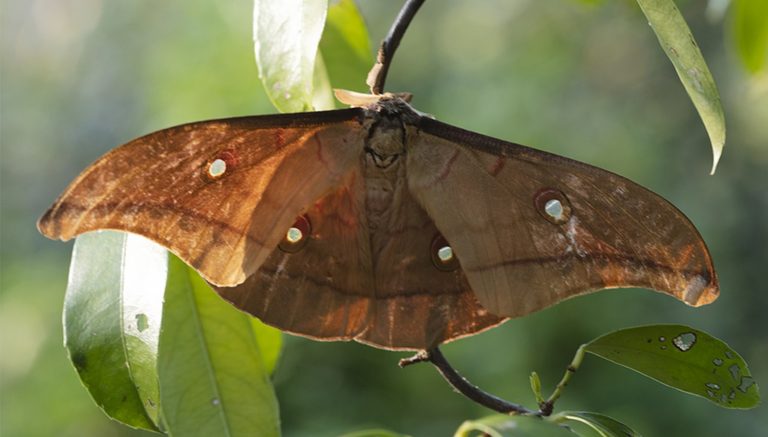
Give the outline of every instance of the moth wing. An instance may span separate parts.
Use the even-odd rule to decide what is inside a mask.
[[[573,296],[604,288],[640,286],[664,292],[696,307],[710,302],[718,296],[717,280],[709,253],[697,230],[679,210],[658,195],[618,175],[559,156],[484,136],[423,117],[412,138],[407,160],[409,188],[432,218],[453,249],[481,304],[494,314],[512,317],[522,316]]]
[[[141,234],[162,244],[199,271],[205,279],[216,285],[235,285],[241,283],[258,268],[278,244],[298,215],[314,201],[337,185],[358,161],[361,153],[364,131],[360,123],[361,110],[350,109],[323,112],[235,118],[193,123],[158,131],[130,142],[109,152],[84,171],[66,190],[38,222],[38,228],[46,237],[67,240],[79,234],[99,229],[113,229]]]
[[[387,349],[408,350],[428,349],[446,341],[473,334],[501,323],[504,319],[493,315],[480,306],[460,269],[437,269],[430,256],[431,246],[438,232],[433,222],[408,191],[404,171],[393,187],[373,177],[366,179],[363,162],[338,187],[317,201],[304,212],[310,236],[293,250],[282,245],[273,251],[255,274],[236,287],[216,287],[218,292],[237,307],[282,330],[320,340],[352,340]],[[376,196],[389,189],[393,190],[391,198],[398,199],[383,209],[377,208]]]

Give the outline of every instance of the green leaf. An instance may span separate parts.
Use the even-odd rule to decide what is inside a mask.
[[[657,36],[664,51],[672,62],[677,73],[699,114],[704,124],[709,136],[713,152],[713,164],[711,173],[714,173],[725,142],[725,119],[718,92],[712,76],[699,48],[692,35],[688,26],[673,0],[636,0],[640,6]]]
[[[369,430],[362,430],[344,434],[338,437],[408,437],[407,435],[396,433],[388,430],[380,429],[371,429]]]
[[[513,416],[498,414],[475,420],[469,420],[462,423],[455,433],[453,437],[472,437],[479,436],[502,437],[508,436],[521,437],[563,437],[573,435],[567,429],[552,421],[530,416]]]
[[[602,437],[641,437],[641,435],[622,423],[608,416],[597,413],[578,411],[564,411],[552,417],[551,420],[559,422],[563,420],[567,420],[585,424],[598,433]]]
[[[755,74],[760,72],[765,68],[768,57],[768,1],[762,0],[735,0],[733,7],[733,33],[738,53],[744,65],[749,72]]]
[[[159,394],[156,367],[158,342],[167,269],[166,250],[137,235],[108,231],[83,234],[75,241],[64,307],[64,323],[65,345],[83,383],[97,404],[111,417],[132,427],[157,431]]]
[[[703,397],[723,407],[744,409],[755,407],[759,401],[758,388],[743,359],[723,342],[701,331],[682,325],[652,325],[626,329],[610,333],[596,339],[586,345],[585,350],[606,359],[634,370],[669,386],[685,392]]]
[[[367,73],[374,61],[368,31],[360,11],[353,0],[340,0],[329,8],[327,20],[320,44],[320,50],[325,60],[332,87],[363,92],[367,92],[366,79]]]
[[[249,317],[251,324],[251,328],[257,340],[265,371],[270,375],[274,372],[280,356],[282,345],[282,335],[281,331],[263,323],[255,317]]]
[[[313,74],[318,46],[322,32],[327,10],[327,0],[254,0],[253,32],[256,58],[260,78],[270,99],[276,108],[282,112],[298,112],[312,110],[313,88]]]
[[[321,53],[318,53],[313,76],[313,99],[312,101],[314,110],[327,110],[335,108],[335,101],[332,88],[326,67]]]
[[[278,405],[260,348],[261,341],[250,317],[236,309],[219,297],[197,273],[175,257],[171,255],[160,339],[158,368],[163,421],[171,435],[186,436],[274,436],[279,435]]]
[[[533,391],[536,401],[539,405],[545,401],[542,395],[541,388],[541,384],[540,379],[538,374],[534,370],[531,374],[529,378],[532,391]]]

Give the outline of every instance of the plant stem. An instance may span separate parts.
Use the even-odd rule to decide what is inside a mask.
[[[570,365],[566,368],[566,372],[561,380],[557,385],[554,391],[546,401],[540,404],[540,411],[550,411],[547,415],[551,414],[554,404],[562,394],[562,392],[568,384],[573,376],[580,366],[583,360],[585,353],[586,344],[583,344],[578,348]]]
[[[539,409],[535,411],[528,409],[521,405],[509,402],[486,392],[475,386],[459,374],[448,362],[438,347],[432,349],[419,351],[411,357],[400,360],[399,366],[404,367],[421,362],[431,362],[448,383],[457,391],[475,402],[500,413],[512,415],[527,415],[547,417],[552,414],[555,402],[559,399],[563,391],[583,361],[586,343],[578,348],[575,355],[567,369],[563,377],[547,400],[539,402]]]
[[[370,89],[372,94],[378,95],[383,93],[384,86],[390,65],[395,52],[398,47],[403,36],[413,18],[425,0],[407,0],[400,11],[391,28],[387,36],[382,42],[377,54],[377,60],[368,74],[366,82]]]
[[[401,360],[399,365],[403,367],[420,362],[427,361],[431,362],[438,370],[447,382],[457,391],[475,402],[500,413],[512,415],[535,415],[539,416],[546,415],[541,411],[534,411],[517,404],[511,403],[488,393],[480,389],[472,384],[463,377],[451,366],[438,348],[434,348],[429,350],[421,351],[416,354],[412,357]]]

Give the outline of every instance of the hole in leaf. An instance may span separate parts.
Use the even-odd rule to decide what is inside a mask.
[[[741,371],[738,365],[736,364],[731,364],[733,365],[729,366],[729,371],[734,381],[740,381],[740,377]]]
[[[753,378],[749,376],[744,376],[746,377],[742,377],[738,387],[738,390],[744,393],[746,393],[748,390],[755,382]]]
[[[695,334],[690,332],[686,332],[679,335],[672,340],[675,347],[681,351],[685,352],[691,349],[695,345],[697,338]]]
[[[136,314],[135,317],[137,324],[137,328],[139,332],[143,332],[145,330],[149,327],[148,322],[148,318],[146,314],[140,313],[141,314]]]
[[[719,358],[716,358],[712,361],[715,366],[721,366],[724,362],[723,360]]]

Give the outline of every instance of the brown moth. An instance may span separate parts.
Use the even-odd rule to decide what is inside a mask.
[[[618,175],[569,159],[450,126],[415,111],[402,95],[387,94],[362,98],[344,95],[358,107],[331,111],[234,118],[193,123],[158,131],[114,149],[85,170],[42,217],[37,225],[45,236],[65,240],[96,229],[115,229],[141,234],[163,245],[193,267],[224,297],[237,307],[283,330],[321,340],[354,340],[385,349],[424,349],[490,328],[511,317],[523,316],[568,298],[603,288],[643,287],[665,292],[695,307],[713,301],[720,292],[709,252],[691,221],[665,199]]]

